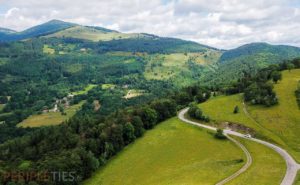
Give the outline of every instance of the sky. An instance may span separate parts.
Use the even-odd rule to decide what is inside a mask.
[[[282,44],[300,46],[300,0],[84,0],[9,0],[0,0],[0,27],[8,28],[19,31],[55,19],[86,25],[99,26],[124,32],[141,32],[196,41],[197,42],[222,49],[231,49],[250,42],[266,42],[274,44]]]

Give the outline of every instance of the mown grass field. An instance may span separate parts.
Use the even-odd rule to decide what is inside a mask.
[[[283,78],[279,83],[274,86],[274,89],[279,99],[279,105],[270,108],[266,108],[261,106],[249,106],[249,111],[253,118],[260,124],[271,131],[280,138],[288,145],[288,149],[298,162],[300,161],[300,140],[299,136],[300,130],[300,110],[297,104],[295,93],[298,83],[300,79],[300,69],[294,69],[296,70],[286,71],[282,72]]]
[[[141,184],[145,185],[186,184],[192,184],[211,185],[229,176],[240,168],[245,163],[237,162],[237,161],[245,158],[243,152],[234,144],[229,141],[218,140],[210,133],[197,127],[192,126],[182,122],[175,117],[157,125],[153,130],[149,131],[141,138],[127,147],[110,161],[91,178],[84,183],[86,185],[126,185]]]
[[[280,184],[285,174],[286,167],[285,162],[280,155],[273,150],[261,144],[250,141],[236,137],[233,137],[245,146],[248,150],[253,158],[253,162],[249,169],[235,179],[228,183],[228,185],[273,185]]]
[[[59,112],[54,112],[44,113],[37,115],[33,115],[29,117],[17,125],[17,126],[22,127],[36,127],[45,126],[56,125],[60,124],[71,117],[75,114],[77,110],[79,110],[84,103],[84,101],[83,101],[78,104],[68,107],[70,108],[65,109],[65,111],[67,115],[61,115],[61,113]]]

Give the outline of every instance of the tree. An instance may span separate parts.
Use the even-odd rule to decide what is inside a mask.
[[[276,83],[280,80],[282,79],[282,74],[278,71],[273,71],[271,74],[272,80]]]
[[[287,65],[287,69],[290,71],[295,68],[295,65],[292,63],[288,63]]]
[[[126,145],[130,143],[135,140],[135,137],[136,139],[134,132],[135,134],[135,130],[133,126],[130,122],[129,122],[125,124],[123,128],[123,135],[124,141]]]
[[[217,129],[217,133],[216,131],[215,136],[217,139],[226,139],[227,138],[224,134],[222,129]]]
[[[0,104],[5,104],[9,101],[8,100],[6,96],[0,96]]]
[[[143,123],[140,117],[138,116],[133,116],[132,121],[131,120],[133,127],[134,125],[134,135],[137,137],[139,137],[143,135],[145,131],[143,127]]]
[[[124,146],[123,133],[123,129],[122,125],[114,124],[107,130],[109,136],[109,140],[112,144],[114,148],[114,151],[115,153],[121,150]]]
[[[150,106],[157,112],[158,117],[158,121],[163,121],[176,115],[176,103],[173,101],[169,99],[163,99],[161,100],[157,100],[153,102],[152,102]]]
[[[196,103],[192,103],[189,107],[188,113],[190,117],[200,120],[207,122],[211,121],[209,120],[211,119],[207,116],[203,115],[203,114],[202,110],[198,107]]]
[[[235,114],[239,113],[239,107],[237,106],[235,106],[233,113]]]
[[[143,107],[138,110],[137,109],[137,114],[141,119],[144,125],[145,130],[146,129],[150,129],[154,127],[153,126],[156,124],[157,120],[157,115],[156,111],[148,106],[145,106]]]

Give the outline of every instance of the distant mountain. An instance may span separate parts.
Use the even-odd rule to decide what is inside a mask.
[[[134,38],[144,37],[143,34],[133,33],[123,33],[108,29],[100,27],[96,27],[86,26],[76,25],[76,26],[52,33],[44,36],[48,38],[54,37],[59,38],[74,38],[92,41],[96,42],[101,41],[106,41],[123,39]]]
[[[0,34],[6,34],[15,33],[16,31],[9,29],[5,28],[1,28],[0,26]]]
[[[246,63],[245,62],[257,63],[259,65],[263,65],[272,63],[276,63],[280,62],[285,59],[289,59],[294,58],[299,56],[300,52],[300,48],[291,46],[279,45],[273,45],[265,43],[250,43],[228,51],[224,52],[220,59],[220,62],[223,63],[234,62],[234,61]]]
[[[208,74],[204,80],[206,83],[227,84],[238,79],[244,71],[250,72],[254,74],[257,70],[268,66],[272,64],[277,64],[283,61],[295,58],[300,57],[300,48],[291,46],[279,45],[273,45],[265,43],[251,43],[242,46],[235,49],[229,50],[224,52],[220,58],[218,68],[215,73]]]
[[[75,26],[77,24],[69,23],[57,20],[52,20],[50,21],[45,23],[28,29],[21,32],[2,32],[2,34],[0,34],[0,41],[4,42],[9,41],[13,41],[26,39],[40,36],[49,34],[65,29]]]

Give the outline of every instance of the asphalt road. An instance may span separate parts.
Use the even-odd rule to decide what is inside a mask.
[[[297,175],[297,171],[300,169],[300,165],[289,155],[287,151],[281,148],[280,147],[268,142],[254,138],[249,138],[245,135],[238,132],[233,131],[229,130],[224,130],[224,134],[229,135],[231,135],[239,137],[250,140],[255,142],[260,143],[270,148],[271,148],[282,156],[286,162],[287,168],[285,176],[281,183],[281,185],[293,185],[293,183]],[[218,129],[217,128],[210,126],[202,124],[189,120],[188,119],[184,117],[185,113],[189,110],[188,109],[187,107],[179,112],[178,117],[181,120],[187,123],[200,127],[215,131]]]

